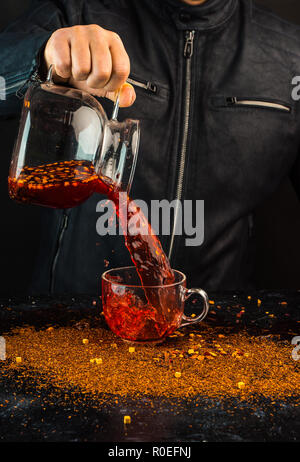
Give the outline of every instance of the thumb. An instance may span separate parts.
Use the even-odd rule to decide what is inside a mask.
[[[128,107],[132,105],[135,101],[136,99],[136,94],[134,89],[132,85],[128,83],[124,83],[120,89],[120,90],[113,92],[107,92],[105,96],[115,102],[119,91],[119,97],[120,107]]]

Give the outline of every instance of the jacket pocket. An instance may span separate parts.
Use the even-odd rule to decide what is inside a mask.
[[[292,113],[292,108],[288,103],[277,100],[272,100],[267,98],[241,97],[232,96],[228,97],[218,96],[212,98],[212,105],[217,108],[250,108],[263,109],[283,112],[288,113]]]
[[[127,80],[127,82],[134,86],[137,97],[135,102],[130,108],[126,108],[126,117],[147,120],[159,120],[168,111],[169,97],[170,92],[168,86],[160,82],[133,74],[131,74]]]
[[[158,90],[158,86],[154,83],[149,81],[139,79],[131,77],[130,76],[127,80],[127,82],[134,86],[142,89],[148,92],[153,94],[157,94]]]

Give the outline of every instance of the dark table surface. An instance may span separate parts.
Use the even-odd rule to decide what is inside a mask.
[[[238,402],[236,398],[212,399],[198,397],[193,400],[152,398],[149,407],[150,398],[138,399],[120,398],[118,403],[108,397],[106,404],[101,406],[89,405],[88,400],[75,402],[69,401],[67,407],[63,402],[68,390],[57,390],[55,401],[48,399],[50,385],[46,383],[42,390],[36,393],[34,377],[23,385],[2,373],[0,368],[0,441],[72,441],[127,442],[199,442],[296,441],[300,441],[300,408],[292,398],[275,402],[262,397],[255,410],[245,402]],[[212,307],[206,322],[213,325],[236,330],[245,330],[252,335],[269,335],[290,341],[295,336],[300,334],[299,314],[300,302],[300,291],[288,292],[273,292],[262,291],[251,294],[251,300],[248,299],[249,294],[236,293],[214,293],[209,296],[221,309],[216,310]],[[0,335],[18,326],[31,326],[42,328],[52,325],[66,326],[84,319],[94,322],[95,314],[94,298],[86,296],[54,298],[44,297],[0,300]],[[133,423],[129,426],[124,427],[122,415],[136,415]],[[247,308],[242,317],[237,316],[242,306]],[[258,307],[256,299],[262,300],[263,310]],[[275,315],[269,317],[266,312]]]

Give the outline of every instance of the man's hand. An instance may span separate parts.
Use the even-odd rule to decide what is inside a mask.
[[[44,54],[47,70],[52,63],[54,67],[53,80],[58,83],[61,82],[67,82],[72,86],[90,93],[97,96],[105,97],[115,101],[115,91],[122,87],[120,95],[120,105],[124,107],[132,105],[136,97],[134,88],[125,82],[129,75],[130,71],[130,61],[120,37],[115,33],[104,29],[97,25],[88,25],[86,26],[76,26],[68,28],[59,29],[52,34],[46,46]]]

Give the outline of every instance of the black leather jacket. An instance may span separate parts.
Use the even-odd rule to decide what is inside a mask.
[[[257,205],[273,192],[285,177],[292,174],[296,182],[298,177],[297,161],[300,138],[300,105],[291,98],[293,76],[300,75],[300,29],[247,0],[207,0],[203,5],[191,7],[178,0],[54,0],[37,2],[35,8],[0,35],[0,74],[6,78],[9,98],[0,102],[0,113],[4,115],[20,113],[20,103],[14,93],[34,70],[39,50],[54,30],[66,26],[95,23],[120,34],[131,60],[131,78],[136,81],[137,101],[131,108],[121,110],[121,118],[130,117],[140,119],[142,124],[141,148],[131,196],[148,201],[152,199],[201,199],[205,201],[205,241],[200,247],[185,247],[185,237],[174,236],[171,255],[172,266],[185,272],[191,284],[208,290],[246,288],[251,280],[251,216]],[[114,267],[126,265],[131,262],[121,237],[99,237],[96,232],[96,206],[101,197],[95,195],[82,205],[69,211],[49,210],[45,221],[43,243],[30,290],[38,292],[98,293],[105,259]],[[172,237],[162,237],[163,246],[168,254]],[[102,101],[109,115],[112,103]]]

